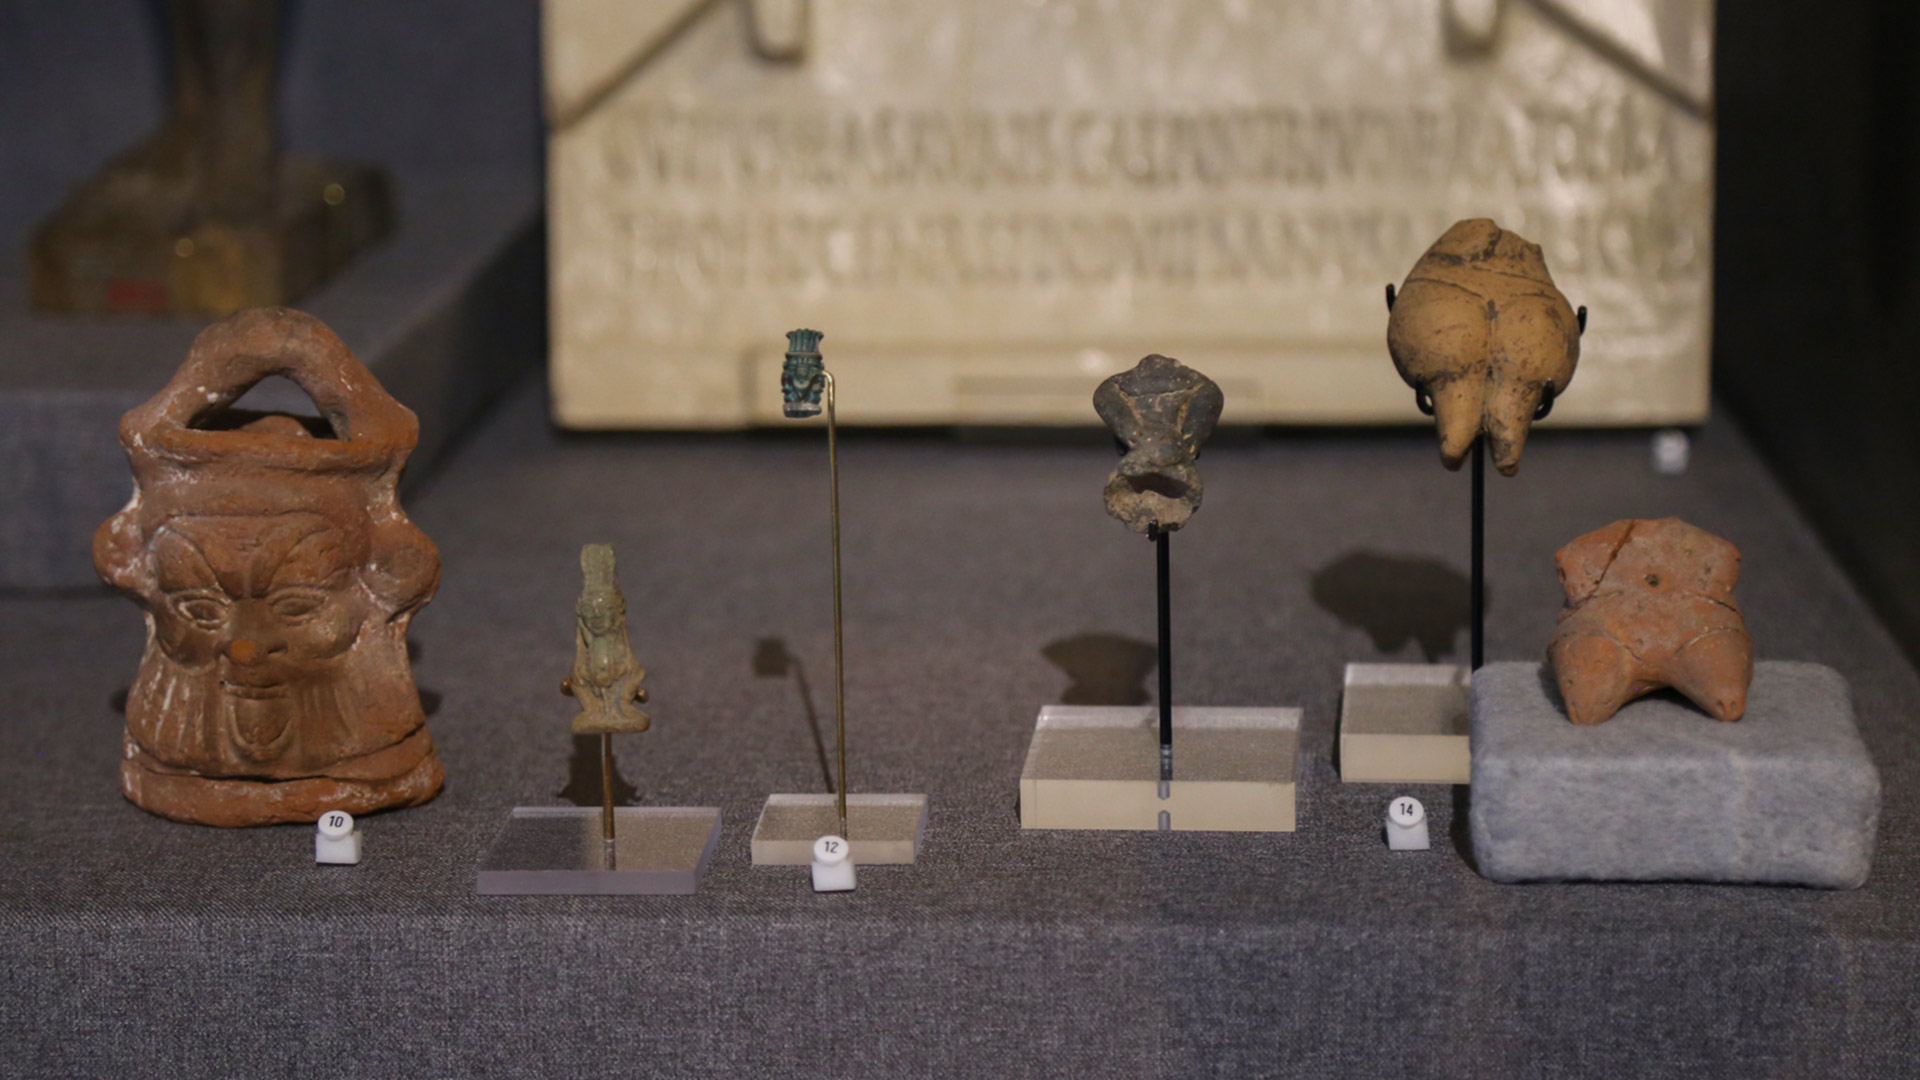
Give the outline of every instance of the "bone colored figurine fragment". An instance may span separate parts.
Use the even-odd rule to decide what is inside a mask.
[[[1103,490],[1108,512],[1136,533],[1173,532],[1184,526],[1201,504],[1204,489],[1195,461],[1223,411],[1223,395],[1213,380],[1171,358],[1156,354],[1143,358],[1134,368],[1106,379],[1096,390],[1093,401],[1097,413],[1127,449]]]
[[[124,794],[143,809],[178,820],[224,827],[315,820],[328,809],[354,814],[424,802],[438,793],[444,779],[409,667],[406,639],[410,619],[437,589],[440,566],[436,546],[403,514],[395,485],[418,436],[415,415],[388,395],[339,338],[313,316],[279,307],[232,315],[202,331],[172,381],[154,398],[125,414],[118,431],[134,476],[134,498],[96,532],[92,551],[99,574],[145,609],[149,639],[128,698],[121,775]],[[278,373],[303,388],[320,410],[319,422],[228,409],[255,383]]]
[[[646,672],[633,657],[628,638],[625,601],[617,582],[614,552],[608,544],[591,544],[583,547],[580,560],[585,584],[576,605],[577,625],[576,656],[570,677],[563,682],[562,691],[580,700],[582,710],[571,723],[574,734],[605,735],[646,731],[650,717],[633,707],[635,702],[646,702],[648,694],[640,685]]]
[[[1673,687],[1718,720],[1733,721],[1742,717],[1753,670],[1752,644],[1732,591],[1739,572],[1739,551],[1733,544],[1676,518],[1622,520],[1570,542],[1555,555],[1567,602],[1547,651],[1570,719],[1576,724],[1598,724],[1612,717],[1625,703],[1660,688]]]
[[[1417,261],[1397,295],[1389,285],[1388,346],[1397,370],[1414,390],[1422,411],[1434,416],[1444,465],[1457,470],[1477,438],[1484,434],[1495,465],[1503,475],[1515,475],[1532,421],[1543,418],[1574,376],[1586,313],[1574,310],[1553,283],[1539,247],[1483,218],[1458,221]]]

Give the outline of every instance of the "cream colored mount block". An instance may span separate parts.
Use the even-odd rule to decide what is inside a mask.
[[[1339,747],[1341,776],[1345,782],[1469,784],[1471,779],[1469,743],[1469,670],[1461,665],[1423,664],[1353,663],[1346,665],[1340,716]]]
[[[1174,778],[1161,799],[1157,708],[1048,705],[1041,710],[1021,775],[1020,811],[1023,828],[1158,831],[1294,831],[1300,709],[1291,708],[1178,707],[1173,710]]]
[[[847,809],[851,864],[858,865],[910,864],[915,861],[928,817],[928,800],[924,794],[853,794],[848,794]],[[815,843],[825,835],[839,832],[835,795],[829,794],[776,794],[768,796],[750,842],[753,866],[811,866],[815,861]]]
[[[1577,378],[1546,424],[1695,423],[1707,414],[1714,171],[1712,0],[1556,0],[1552,3],[1181,0],[543,0],[550,196],[553,402],[558,422],[576,428],[733,428],[782,422],[778,375],[785,329],[820,328],[843,424],[1092,424],[1091,388],[1153,351],[1204,369],[1224,388],[1231,423],[1424,423],[1383,349],[1384,293],[1455,220],[1484,215],[1542,245],[1557,286],[1592,314]]]

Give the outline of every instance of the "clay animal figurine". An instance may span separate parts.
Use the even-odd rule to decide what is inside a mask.
[[[1735,721],[1742,717],[1753,671],[1752,644],[1732,591],[1738,577],[1740,553],[1733,544],[1676,518],[1619,521],[1570,542],[1555,555],[1567,601],[1547,652],[1571,721],[1595,725],[1612,717],[1625,703],[1661,687],[1673,687],[1720,721]]]
[[[92,555],[102,577],[145,609],[148,641],[127,701],[121,776],[125,796],[146,810],[181,821],[222,826],[314,821],[327,809],[361,813],[424,802],[439,792],[444,778],[409,667],[406,638],[411,618],[437,590],[440,565],[436,548],[398,506],[395,483],[417,439],[417,423],[327,327],[311,316],[281,307],[239,312],[203,330],[168,386],[122,419],[118,435],[133,468],[134,497],[95,534]],[[302,387],[320,410],[318,421],[229,410],[251,386],[276,373]]]
[[[1222,390],[1211,379],[1171,358],[1155,354],[1144,357],[1135,367],[1102,381],[1092,398],[1097,413],[1126,449],[1104,488],[1107,511],[1136,533],[1173,532],[1185,525],[1201,504],[1204,488],[1195,463],[1223,408]]]
[[[1552,282],[1540,248],[1484,218],[1455,223],[1415,264],[1398,294],[1388,285],[1388,345],[1395,367],[1415,392],[1420,410],[1434,417],[1444,465],[1457,470],[1478,437],[1485,436],[1494,464],[1503,475],[1515,475],[1532,421],[1544,418],[1575,375],[1586,309],[1576,312]]]
[[[605,735],[646,731],[650,717],[634,708],[634,702],[645,702],[649,694],[640,685],[646,673],[633,656],[628,639],[625,601],[617,583],[614,550],[607,544],[592,544],[582,547],[583,590],[576,604],[577,627],[576,656],[570,677],[562,683],[562,692],[578,698],[582,710],[571,723],[574,734]]]

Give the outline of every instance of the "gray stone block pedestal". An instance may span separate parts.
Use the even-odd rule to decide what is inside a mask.
[[[1584,727],[1568,721],[1550,670],[1537,663],[1490,663],[1474,674],[1471,693],[1471,842],[1480,873],[1495,881],[1570,880],[1747,882],[1854,888],[1864,884],[1870,870],[1880,806],[1880,779],[1856,728],[1848,685],[1834,669],[1810,663],[1758,662],[1743,720],[1719,723],[1678,696],[1664,693],[1634,701],[1605,723]]]

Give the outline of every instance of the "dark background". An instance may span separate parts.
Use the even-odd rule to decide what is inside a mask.
[[[1900,0],[1851,0],[1814,7],[1768,1],[1721,4],[1718,15],[1718,127],[1714,387],[1910,655],[1920,656],[1920,420],[1913,411],[1920,394],[1920,238],[1915,198],[1920,189],[1920,78],[1920,7]]]

